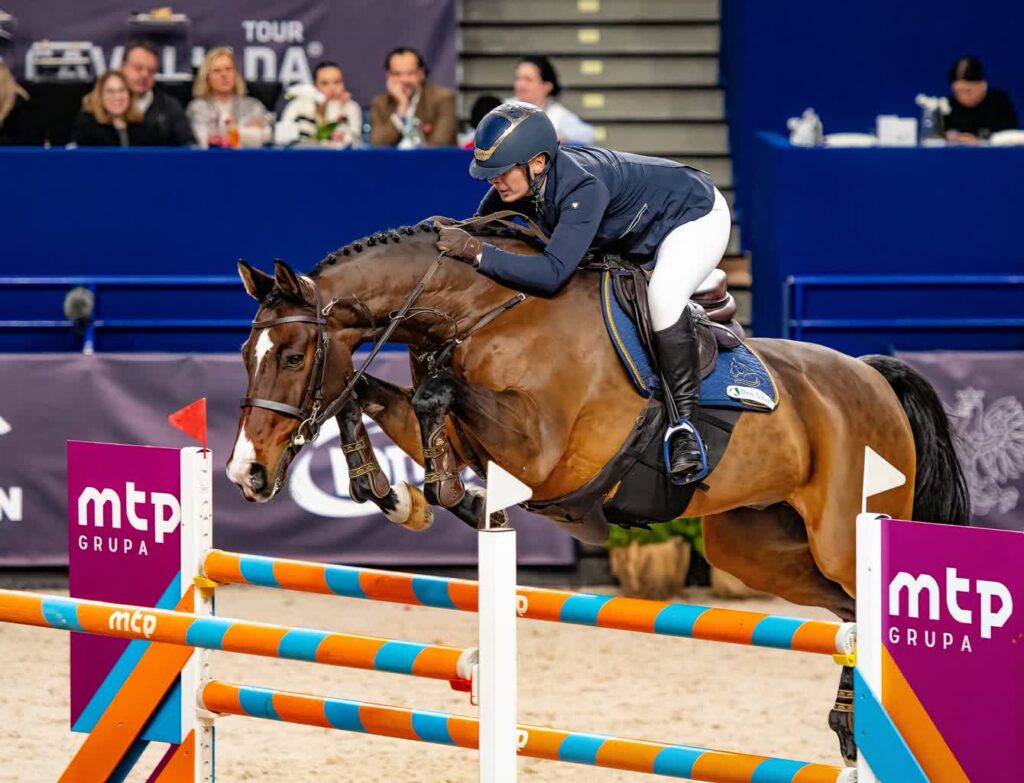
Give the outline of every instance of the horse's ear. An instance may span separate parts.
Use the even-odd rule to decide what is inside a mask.
[[[275,274],[274,281],[283,294],[290,297],[301,301],[305,299],[302,287],[297,275],[289,265],[283,261],[275,258]]]
[[[259,302],[263,301],[270,293],[274,285],[274,278],[253,267],[240,258],[238,262],[238,272],[247,293]]]

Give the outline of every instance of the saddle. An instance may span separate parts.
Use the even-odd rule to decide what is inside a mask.
[[[713,371],[720,351],[729,351],[742,344],[745,337],[744,329],[735,319],[737,307],[734,297],[728,292],[726,272],[716,268],[697,289],[690,301],[690,309],[698,339],[701,377],[705,378]],[[653,349],[653,332],[647,296],[648,279],[646,273],[640,268],[623,265],[617,269],[609,269],[613,293],[619,305],[635,324],[645,350],[653,359],[656,355]]]

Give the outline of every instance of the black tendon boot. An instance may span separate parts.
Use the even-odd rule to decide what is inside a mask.
[[[683,484],[703,479],[707,472],[707,458],[700,436],[692,422],[692,417],[698,406],[700,390],[699,349],[688,305],[675,324],[666,329],[654,332],[654,342],[666,394],[674,401],[678,417],[668,429],[665,440],[665,461],[673,482]]]

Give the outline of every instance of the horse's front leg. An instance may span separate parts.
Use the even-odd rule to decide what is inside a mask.
[[[458,460],[448,436],[445,419],[454,401],[455,382],[448,374],[436,374],[428,377],[422,381],[411,400],[419,425],[425,471],[425,493],[429,502],[447,508],[455,507],[464,498],[466,490],[459,473]]]
[[[369,375],[364,375],[357,388],[363,411],[374,420],[394,443],[427,471],[426,496],[430,503],[444,507],[470,526],[476,528],[483,516],[485,507],[485,495],[482,489],[464,487],[458,473],[461,465],[451,445],[444,427],[445,413],[450,402],[444,399],[444,390],[434,385],[421,387],[422,393],[414,406],[413,389],[392,384]],[[446,477],[444,481],[430,481],[431,474]],[[434,433],[429,439],[422,438],[421,432]],[[424,449],[433,456],[424,456]],[[443,437],[444,443],[436,442]]]
[[[386,517],[397,524],[417,532],[427,529],[432,524],[433,514],[422,492],[406,482],[392,488],[376,457],[362,419],[363,409],[358,399],[353,394],[336,417],[339,427],[341,446],[349,468],[350,497],[359,504],[371,499]]]

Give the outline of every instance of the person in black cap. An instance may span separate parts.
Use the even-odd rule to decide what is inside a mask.
[[[478,208],[478,215],[511,208],[534,218],[551,237],[542,254],[518,254],[490,245],[460,228],[441,229],[438,249],[477,268],[481,273],[510,288],[552,297],[568,282],[591,246],[616,251],[641,263],[654,262],[648,295],[658,362],[678,418],[670,423],[665,436],[666,461],[674,483],[691,483],[707,474],[706,450],[691,419],[699,403],[700,379],[697,339],[688,299],[719,263],[730,239],[731,219],[728,204],[705,172],[671,161],[586,146],[560,145],[552,122],[540,107],[513,101],[491,111],[478,126],[470,175],[493,185]]]
[[[975,144],[981,139],[987,139],[993,132],[1018,128],[1018,118],[1011,99],[1005,91],[989,88],[981,61],[975,56],[965,56],[958,59],[950,69],[949,77],[952,93],[950,98],[951,112],[945,119],[947,140],[967,144]]]

